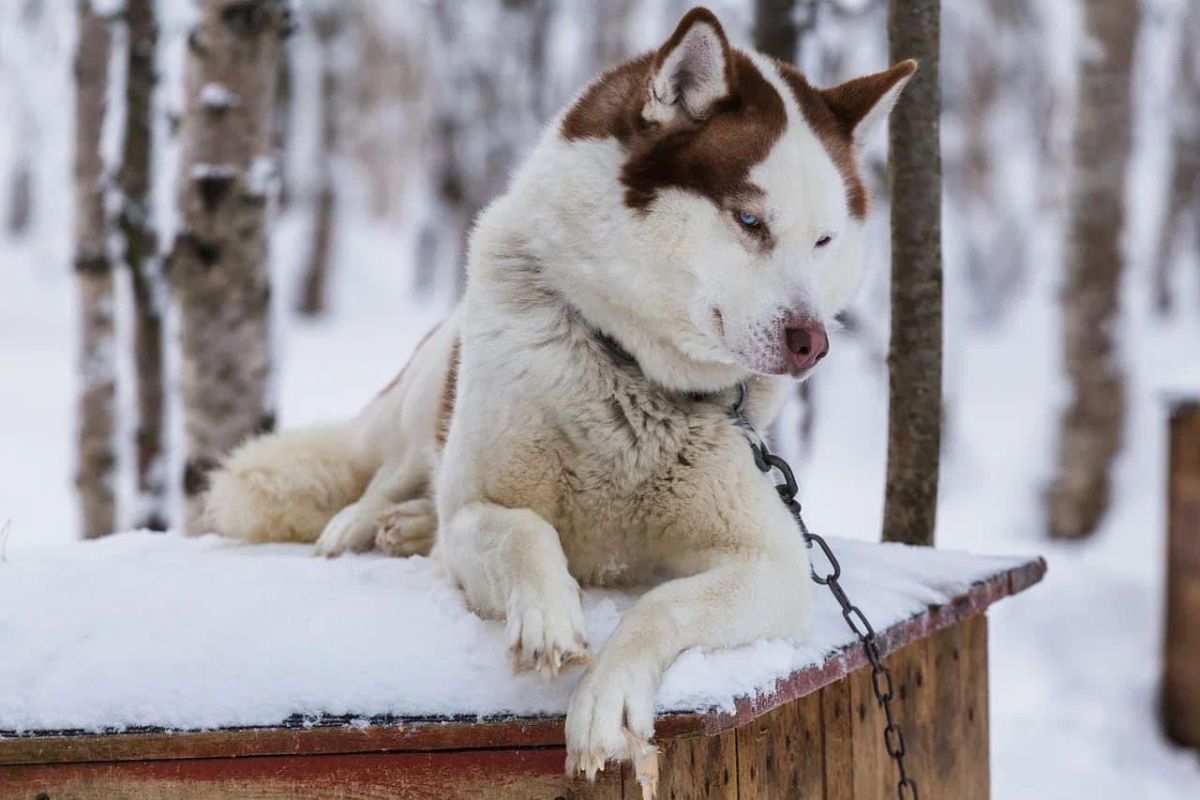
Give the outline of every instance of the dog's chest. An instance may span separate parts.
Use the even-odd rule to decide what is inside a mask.
[[[558,425],[555,445],[562,468],[555,487],[551,522],[558,530],[572,573],[589,584],[603,585],[646,581],[656,573],[669,570],[672,553],[698,532],[693,525],[686,531],[680,530],[681,504],[696,512],[712,501],[704,488],[719,472],[720,454],[727,449],[731,424],[723,409],[713,403],[664,397],[623,386],[601,401],[589,403],[582,413]]]

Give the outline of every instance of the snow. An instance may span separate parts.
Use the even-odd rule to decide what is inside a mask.
[[[240,103],[240,97],[225,86],[211,81],[202,87],[200,93],[200,102],[209,109],[227,109]]]
[[[197,162],[191,166],[190,175],[193,180],[204,180],[208,179],[227,180],[233,179],[240,173],[240,169],[234,164],[215,164],[203,162]]]
[[[63,547],[9,547],[0,570],[0,731],[116,729],[139,726],[185,729],[277,724],[292,716],[563,715],[578,673],[551,682],[535,674],[512,676],[506,658],[503,622],[481,620],[466,607],[463,596],[433,559],[350,556],[330,561],[312,557],[310,548],[296,545],[242,546],[212,535],[195,539],[139,532]],[[711,652],[688,651],[667,671],[656,701],[659,711],[730,709],[736,697],[772,690],[775,682],[855,641],[831,595],[817,593],[814,628],[802,643],[766,639],[744,647]],[[947,601],[976,582],[1023,563],[1026,559],[969,556],[946,551],[836,540],[830,543],[843,563],[845,588],[879,630]],[[585,620],[590,641],[601,646],[637,596],[615,591],[589,590],[585,593]]]

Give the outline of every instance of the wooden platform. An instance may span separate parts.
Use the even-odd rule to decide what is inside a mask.
[[[561,717],[489,719],[384,717],[367,718],[311,717],[276,726],[195,731],[137,730],[103,733],[36,731],[0,736],[0,798],[354,798],[548,800],[572,798],[637,799],[641,794],[629,771],[611,767],[595,785],[565,779]],[[671,800],[696,798],[869,800],[895,796],[895,772],[882,745],[883,714],[875,702],[862,650],[849,641],[821,661],[778,680],[773,690],[737,700],[731,708],[662,715],[656,723],[662,770],[659,797]],[[982,800],[988,797],[987,606],[1038,581],[1046,570],[1042,560],[1026,560],[978,580],[945,602],[895,623],[879,632],[896,680],[897,712],[907,738],[910,769],[920,782],[923,798],[938,800]]]

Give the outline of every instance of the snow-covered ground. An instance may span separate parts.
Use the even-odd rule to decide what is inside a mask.
[[[1148,44],[1140,79],[1138,141],[1130,208],[1129,250],[1134,256],[1123,298],[1122,357],[1130,388],[1128,431],[1117,474],[1114,508],[1093,540],[1076,545],[1054,545],[1045,540],[1041,498],[1053,461],[1055,416],[1064,394],[1058,351],[1056,208],[1042,209],[1030,226],[1025,280],[998,321],[983,328],[969,321],[970,292],[956,245],[964,219],[951,204],[947,218],[947,430],[938,536],[942,546],[988,553],[1042,553],[1051,566],[1044,583],[994,611],[991,648],[994,797],[1003,800],[1077,797],[1179,800],[1200,796],[1200,756],[1170,746],[1157,731],[1155,708],[1161,641],[1165,466],[1163,388],[1200,390],[1200,311],[1186,299],[1200,296],[1196,278],[1180,282],[1180,312],[1169,322],[1153,316],[1149,302],[1150,268],[1161,212],[1168,96],[1158,90],[1173,63],[1172,12],[1178,0],[1149,0]],[[20,243],[0,238],[0,532],[0,552],[70,541],[76,528],[72,486],[75,320],[70,272],[69,72],[71,37],[65,28],[43,25],[36,41],[23,40],[13,20],[18,3],[0,3],[0,104],[20,125],[0,125],[0,188],[5,188],[12,158],[31,158],[36,165],[35,229]],[[273,257],[281,279],[279,406],[284,426],[349,414],[390,379],[422,333],[447,309],[444,299],[412,299],[411,230],[372,221],[350,202],[337,243],[333,316],[318,323],[298,323],[284,311],[307,232],[303,203],[277,225]],[[816,426],[811,448],[799,462],[808,524],[817,532],[860,539],[877,539],[883,494],[887,372],[863,337],[842,334],[815,382]],[[880,313],[881,282],[866,286],[863,314],[874,330],[887,330]],[[1014,184],[1030,178],[1028,163],[1016,159],[1007,174]],[[74,2],[47,0],[54,14],[68,14]],[[794,413],[779,428],[785,438],[797,429]],[[1198,253],[1185,266],[1196,276]],[[121,491],[131,492],[127,471]]]

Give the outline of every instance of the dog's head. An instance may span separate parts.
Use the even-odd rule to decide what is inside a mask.
[[[825,323],[848,302],[862,275],[861,247],[867,200],[857,161],[863,141],[888,114],[916,66],[912,60],[829,89],[816,89],[792,66],[731,47],[715,15],[699,7],[687,13],[659,50],[612,69],[592,84],[562,118],[559,133],[566,143],[615,142],[624,214],[612,233],[637,244],[625,250],[618,274],[603,276],[609,292],[622,292],[619,302],[635,307],[639,317],[666,321],[674,347],[695,362],[724,364],[762,374],[806,375],[828,350]]]

